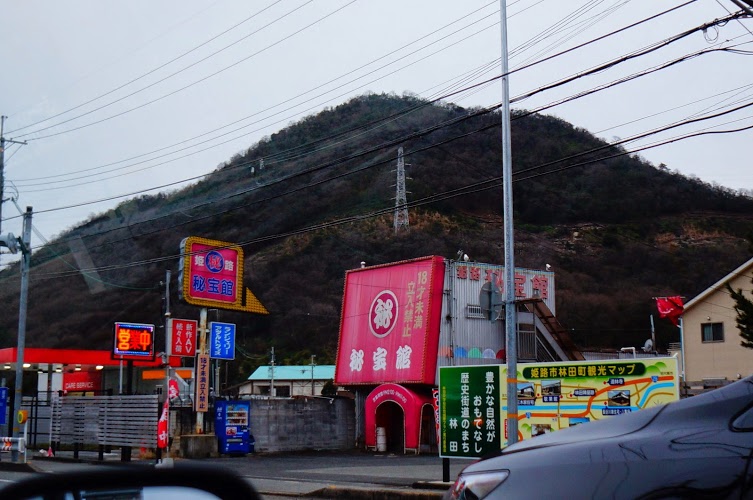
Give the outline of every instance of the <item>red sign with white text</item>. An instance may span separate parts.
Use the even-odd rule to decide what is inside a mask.
[[[171,355],[178,356],[188,356],[193,357],[196,353],[196,349],[198,330],[198,321],[194,320],[176,319],[171,319],[171,340],[170,345]]]
[[[434,383],[435,376],[444,280],[444,259],[440,257],[425,257],[393,264],[353,270],[346,273],[335,380],[338,385],[397,383]]]
[[[67,392],[83,392],[100,391],[102,386],[102,372],[76,371],[77,372],[65,373],[63,375],[63,390]]]

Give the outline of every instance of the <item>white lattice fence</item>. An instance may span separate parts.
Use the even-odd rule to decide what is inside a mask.
[[[157,447],[157,426],[159,415],[159,404],[157,395],[145,396],[103,396],[81,397],[54,397],[52,404],[52,440],[63,444],[85,444],[142,447]]]

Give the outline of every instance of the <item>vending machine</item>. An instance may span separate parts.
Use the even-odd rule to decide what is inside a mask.
[[[246,454],[254,451],[254,441],[250,429],[249,417],[250,411],[250,401],[231,401],[217,400],[215,403],[215,433],[218,439],[218,451],[222,454]]]

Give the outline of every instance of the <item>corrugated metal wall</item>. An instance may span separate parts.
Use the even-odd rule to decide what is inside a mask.
[[[445,286],[437,366],[492,364],[504,363],[504,352],[505,340],[504,321],[489,319],[499,317],[502,310],[498,305],[504,303],[503,284],[504,267],[498,265],[447,260],[446,265]],[[547,271],[516,269],[516,299],[541,298],[553,313],[555,310],[554,273]],[[518,313],[519,359],[533,361],[537,360],[537,347],[533,316],[529,313]]]

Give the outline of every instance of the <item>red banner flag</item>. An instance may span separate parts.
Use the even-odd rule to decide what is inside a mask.
[[[168,444],[168,426],[169,404],[169,400],[170,399],[166,398],[158,424],[157,433],[157,444],[158,448],[167,448]]]
[[[656,298],[657,307],[660,318],[669,318],[675,326],[679,326],[678,318],[683,314],[684,308],[682,298],[678,296],[672,297],[660,297]]]

